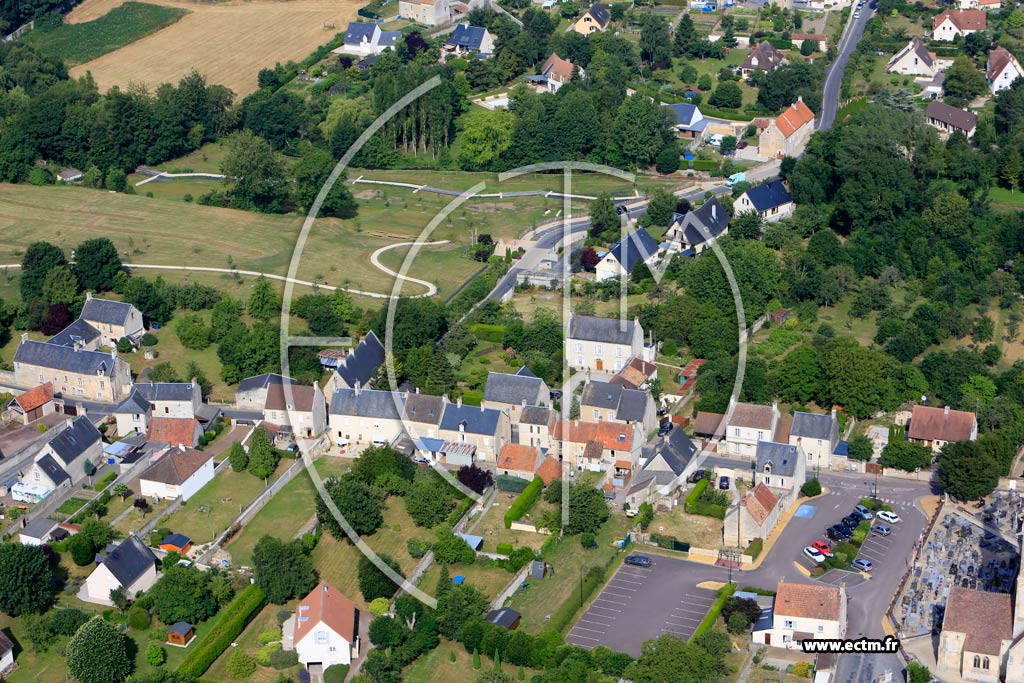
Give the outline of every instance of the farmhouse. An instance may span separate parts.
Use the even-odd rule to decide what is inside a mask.
[[[684,214],[674,214],[665,236],[675,250],[681,251],[684,256],[696,256],[706,249],[719,237],[727,234],[730,216],[716,198],[712,197],[699,207]]]
[[[571,81],[575,70],[581,79],[585,77],[585,72],[582,68],[578,69],[571,61],[560,57],[553,52],[541,67],[539,74],[525,77],[527,81],[533,85],[538,91],[556,93],[562,86]]]
[[[650,393],[646,391],[626,388],[614,383],[601,381],[589,381],[584,387],[580,403],[580,413],[583,418],[595,422],[608,421],[628,425],[637,423],[645,434],[656,428],[656,410],[653,398]]]
[[[339,447],[391,444],[404,432],[399,408],[403,402],[403,394],[367,389],[357,387],[353,389],[341,388],[336,390],[332,397],[329,414],[329,421],[331,437]]]
[[[132,383],[129,365],[113,350],[109,353],[87,350],[79,346],[64,346],[47,342],[28,341],[26,333],[13,357],[15,382],[23,386],[34,386],[48,382],[65,398],[80,397],[107,403],[114,403],[124,398],[131,389]]]
[[[813,131],[814,114],[799,96],[798,100],[772,121],[766,129],[759,135],[759,156],[766,158],[780,158],[784,156],[798,156],[803,150]]]
[[[151,466],[140,475],[140,495],[158,500],[181,498],[185,502],[214,478],[214,455],[181,446],[171,449],[157,458]]]
[[[632,321],[570,314],[566,344],[566,356],[571,366],[579,370],[587,370],[603,373],[617,373],[625,366],[629,359],[636,357],[650,360],[648,352],[644,345],[644,331],[637,318]]]
[[[928,103],[925,114],[928,124],[939,130],[941,138],[945,139],[954,132],[960,132],[970,139],[974,136],[978,118],[976,113],[950,106],[936,99]]]
[[[1003,47],[996,47],[990,51],[987,59],[986,76],[991,91],[993,95],[1000,91],[1010,87],[1016,79],[1024,75],[1024,70],[1013,54]]]
[[[903,48],[890,59],[887,66],[887,72],[896,74],[933,77],[938,73],[934,53],[930,53],[919,38],[915,36],[909,41],[907,45]]]
[[[978,31],[984,31],[987,27],[987,15],[981,10],[951,10],[947,9],[933,18],[932,39],[938,41],[952,41],[958,36],[962,37]]]
[[[267,373],[241,380],[236,391],[235,407],[241,410],[262,411],[266,403],[269,387],[285,383],[296,384],[296,380],[274,373]]]
[[[736,403],[731,413],[728,417],[725,434],[727,451],[732,454],[754,457],[756,455],[758,443],[772,438],[780,416],[776,406],[770,406],[745,403]]]
[[[757,484],[737,505],[729,508],[724,519],[723,530],[723,540],[726,545],[741,547],[748,545],[756,539],[767,539],[775,528],[784,508],[782,501],[763,482]]]
[[[53,386],[51,382],[47,382],[27,391],[11,400],[8,404],[8,409],[20,417],[23,424],[28,424],[33,421],[56,412],[54,401]]]
[[[314,438],[320,435],[326,429],[327,421],[326,399],[318,384],[314,382],[313,386],[293,384],[277,384],[268,388],[266,401],[263,411],[264,424],[280,435],[293,435],[297,437]]]
[[[947,406],[943,408],[915,405],[907,429],[907,439],[931,447],[937,454],[946,443],[965,440],[977,440],[978,426],[975,413],[951,409]]]
[[[118,588],[124,588],[130,598],[141,592],[149,590],[157,581],[156,555],[133,533],[116,545],[108,545],[106,554],[97,556],[98,565],[86,580],[78,594],[79,600],[104,605],[111,605],[110,592]]]
[[[363,57],[374,55],[378,55],[384,51],[393,48],[402,35],[400,31],[382,31],[378,23],[350,22],[346,31],[343,44],[331,52],[338,54],[351,54]]]
[[[844,583],[837,587],[828,585],[796,583],[783,581],[778,583],[769,624],[764,628],[759,628],[760,622],[753,628],[753,643],[788,649],[799,649],[801,641],[813,639],[842,639],[846,631],[847,598]]]
[[[329,367],[334,368],[326,390],[331,395],[336,388],[353,388],[358,384],[364,387],[369,387],[371,380],[377,371],[385,363],[385,349],[376,334],[371,330],[352,351],[340,359],[336,359]]]
[[[111,300],[95,298],[91,293],[86,293],[86,300],[81,313],[79,319],[88,323],[98,330],[102,336],[101,346],[115,346],[121,338],[127,338],[136,345],[145,332],[142,313],[135,307],[128,303]]]
[[[449,38],[443,46],[446,53],[458,56],[477,55],[487,56],[493,53],[494,47],[494,37],[486,28],[468,25],[465,22],[457,25]]]
[[[741,76],[746,80],[756,71],[770,72],[787,62],[782,52],[768,41],[761,41],[749,50],[747,57],[740,67]]]
[[[573,30],[578,33],[584,35],[588,35],[592,33],[605,30],[610,21],[610,14],[607,8],[605,8],[599,3],[594,3],[573,25]]]
[[[293,617],[285,623],[284,632],[290,631],[299,662],[308,668],[317,667],[324,669],[334,665],[348,665],[359,656],[359,645],[358,630],[359,614],[353,602],[326,582],[322,582],[300,601]]]
[[[451,19],[452,12],[449,0],[399,0],[398,10],[400,17],[429,26],[434,26],[448,23]]]
[[[490,372],[487,378],[481,405],[485,408],[508,412],[511,423],[517,424],[522,411],[528,406],[546,406],[550,399],[550,391],[544,381],[537,377],[524,375]]]
[[[769,182],[750,188],[738,197],[734,204],[734,209],[738,213],[750,211],[756,212],[764,222],[774,222],[791,216],[795,207],[793,200],[783,182],[779,179],[775,179]]]
[[[68,426],[62,431],[54,435],[43,447],[32,464],[24,473],[22,481],[51,491],[62,485],[75,485],[85,477],[85,462],[95,463],[100,454],[102,446],[101,434],[87,416],[83,415],[73,419],[68,417]]]
[[[674,127],[679,137],[685,139],[698,139],[702,138],[707,129],[708,123],[696,105],[690,104],[665,104],[671,110],[675,121]]]
[[[597,281],[603,281],[608,279],[629,276],[638,263],[644,263],[650,268],[654,267],[659,258],[659,245],[643,227],[619,239],[616,243],[605,255],[596,266],[595,276]]]

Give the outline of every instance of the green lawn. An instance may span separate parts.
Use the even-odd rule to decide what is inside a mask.
[[[480,564],[457,564],[448,567],[450,577],[463,576],[466,584],[474,586],[490,599],[494,599],[509,583],[515,576],[502,568],[490,568]],[[436,591],[441,565],[435,561],[425,573],[418,586],[429,595],[436,595]]]
[[[266,504],[228,545],[226,549],[230,552],[233,564],[237,566],[252,566],[252,552],[256,544],[264,535],[269,534],[285,540],[291,540],[295,533],[316,514],[315,501],[318,494],[310,476],[304,472],[294,477]],[[351,468],[351,460],[325,457],[313,463],[319,475],[323,478],[339,475]]]
[[[1024,209],[1024,191],[1011,191],[1001,187],[994,187],[988,190],[988,196],[993,206],[1014,211]]]
[[[493,661],[488,657],[481,654],[481,670],[473,669],[473,657],[458,643],[442,639],[441,644],[415,661],[402,672],[401,680],[407,683],[475,683],[482,670],[493,670]],[[519,667],[506,663],[502,663],[502,671],[515,677]],[[530,680],[532,676],[541,672],[525,668],[526,680]],[[450,655],[455,652],[455,659],[453,662]]]
[[[28,33],[22,39],[45,54],[62,59],[70,65],[82,64],[129,44],[176,22],[189,12],[184,9],[138,2],[126,2],[95,20],[77,24],[64,23],[52,28],[41,28]]]
[[[237,648],[253,656],[260,648],[258,637],[261,632],[278,629],[277,611],[289,609],[294,610],[298,601],[292,601],[285,605],[268,604],[255,616],[243,632],[236,640]],[[292,680],[298,680],[298,667],[293,667],[280,672],[270,667],[257,666],[256,672],[244,679],[249,683],[276,683],[279,673],[286,674]],[[228,647],[204,675],[204,680],[219,681],[228,681],[237,680],[228,675],[227,666],[236,647]]]

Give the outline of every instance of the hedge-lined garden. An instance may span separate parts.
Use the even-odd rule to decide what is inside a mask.
[[[687,496],[684,506],[685,513],[713,517],[717,519],[724,519],[728,503],[728,497],[722,493],[708,489],[709,479],[703,479],[695,485],[693,489]]]
[[[504,524],[506,529],[511,528],[512,522],[521,519],[536,504],[540,497],[544,484],[543,480],[538,476],[533,479],[513,502],[504,516]]]
[[[178,668],[179,672],[198,678],[204,674],[216,660],[242,632],[250,621],[266,603],[266,595],[257,585],[250,585],[238,595],[234,601],[227,607],[216,625],[196,643]]]
[[[689,642],[693,643],[698,636],[712,628],[716,622],[721,612],[726,600],[734,594],[737,586],[733,583],[728,583],[718,590],[718,596],[713,604],[690,638]]]

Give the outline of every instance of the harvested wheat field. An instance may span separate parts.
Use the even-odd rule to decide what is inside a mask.
[[[153,3],[187,9],[190,13],[174,24],[126,46],[71,69],[71,75],[76,77],[90,71],[101,89],[133,83],[144,84],[152,89],[164,82],[176,82],[194,68],[204,74],[209,82],[225,85],[241,97],[257,89],[257,72],[278,62],[300,61],[345,28],[365,0],[298,0],[284,1],[262,0],[232,0],[217,3],[191,2],[184,0],[147,0]],[[94,20],[121,4],[124,0],[86,0],[68,15],[67,22],[76,23]],[[324,28],[332,23],[335,28]]]

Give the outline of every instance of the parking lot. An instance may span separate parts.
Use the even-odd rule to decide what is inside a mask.
[[[655,555],[646,555],[654,561],[650,569],[623,564],[617,571],[568,634],[566,641],[588,649],[600,645],[639,657],[642,643],[668,633],[688,640],[717,597],[715,591],[696,586],[705,581],[726,581],[729,572],[719,567],[689,563],[682,560]]]

